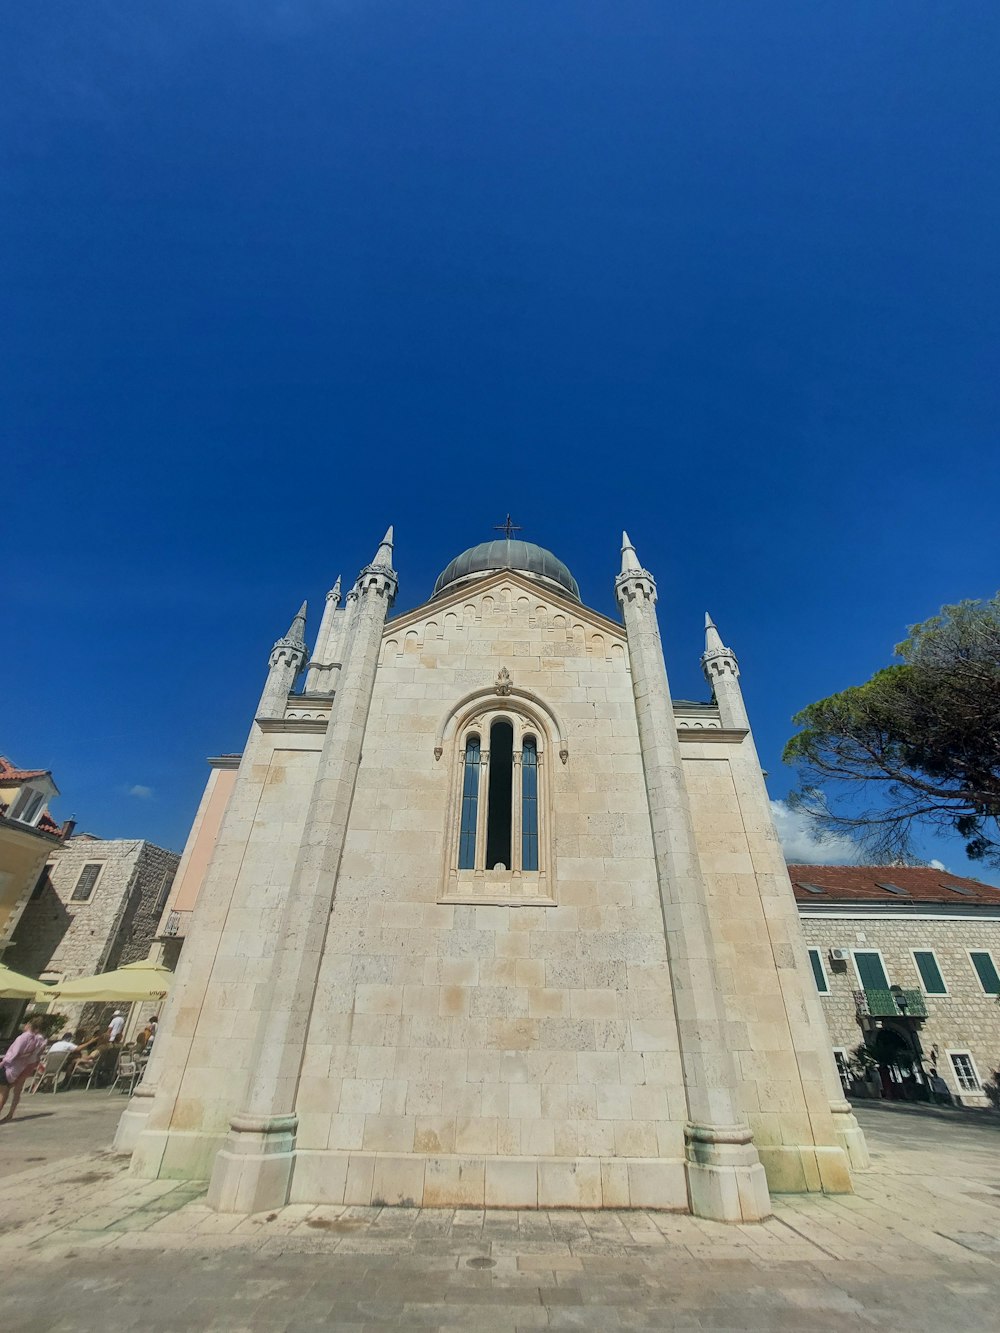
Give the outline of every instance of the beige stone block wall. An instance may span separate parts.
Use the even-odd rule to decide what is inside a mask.
[[[855,916],[830,917],[803,913],[802,924],[807,945],[820,948],[830,992],[821,996],[832,1045],[851,1052],[864,1038],[857,1016],[854,993],[860,986],[853,962],[831,963],[830,948],[880,950],[890,983],[906,989],[923,990],[911,951],[933,949],[948,993],[944,996],[924,996],[928,1018],[914,1024],[927,1057],[935,1045],[939,1049],[938,1069],[951,1090],[968,1105],[987,1105],[986,1097],[960,1090],[947,1050],[970,1051],[981,1079],[986,1082],[1000,1065],[1000,1007],[993,996],[985,994],[969,958],[969,950],[989,950],[1000,968],[1000,919],[974,919],[953,915],[905,915],[901,912],[884,918]]]
[[[355,1194],[388,1187],[367,1158],[421,1156],[423,1199],[445,1198],[460,1166],[463,1197],[601,1202],[603,1159],[682,1159],[686,1110],[635,716],[622,639],[506,583],[419,622],[387,627],[300,1085],[295,1195],[305,1197],[303,1180],[340,1167],[305,1164],[310,1154],[348,1154]],[[447,819],[456,747],[435,758],[435,739],[447,711],[472,690],[490,687],[504,665],[517,688],[533,692],[558,714],[570,751],[563,765],[553,744],[545,751],[558,875],[554,907],[441,903],[449,839],[458,835]],[[595,1166],[569,1168],[573,1189],[552,1172],[540,1176],[533,1163],[548,1156]],[[627,1173],[607,1175],[608,1197],[627,1195]],[[398,1190],[413,1190],[416,1168],[410,1165]],[[669,1194],[678,1207],[676,1178]]]
[[[829,1063],[828,1038],[805,1011],[805,988],[813,985],[794,902],[767,805],[754,751],[739,743],[685,744],[685,773],[709,904],[720,979],[726,999],[730,1049],[736,1058],[742,1103],[773,1190],[818,1188],[818,1177],[829,1165],[807,1151],[797,1155],[782,1150],[815,1145],[833,1147],[838,1142],[830,1110],[831,1097],[840,1095]]]
[[[241,1107],[265,997],[279,917],[294,865],[315,771],[318,749],[313,736],[256,736],[248,762],[244,787],[230,805],[195,912],[192,930],[180,957],[176,983],[168,1001],[147,1079],[157,1091],[146,1129],[169,1139],[140,1141],[135,1168],[142,1174],[206,1175],[233,1115]],[[162,1162],[146,1161],[164,1146],[167,1152]]]

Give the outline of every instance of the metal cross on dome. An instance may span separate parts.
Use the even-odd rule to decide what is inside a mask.
[[[503,531],[507,540],[511,539],[512,533],[521,531],[522,527],[513,523],[511,516],[508,512],[504,523],[498,525],[494,525],[495,530]]]

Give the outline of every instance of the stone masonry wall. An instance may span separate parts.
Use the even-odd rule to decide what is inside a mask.
[[[380,1197],[453,1198],[459,1186],[482,1205],[484,1159],[523,1159],[487,1168],[487,1197],[510,1200],[500,1179],[517,1178],[518,1199],[584,1204],[630,1197],[627,1171],[614,1185],[600,1158],[681,1159],[686,1111],[632,692],[622,637],[510,581],[469,594],[467,602],[427,608],[423,623],[387,627],[300,1086],[295,1197],[320,1197],[328,1167],[310,1154],[351,1153],[351,1170],[371,1174],[376,1154],[410,1154],[399,1181],[368,1184]],[[460,756],[453,738],[435,755],[436,733],[447,715],[471,690],[491,690],[501,667],[557,713],[567,732],[567,763],[551,738],[544,754],[554,830],[555,907],[442,902],[446,868],[457,829],[449,820],[449,797]],[[555,1157],[566,1162],[561,1180],[535,1174],[535,1161]],[[637,1175],[632,1202],[644,1195]],[[661,1167],[645,1166],[647,1183]]]
[[[104,840],[79,837],[71,839],[49,860],[47,880],[38,896],[29,902],[15,932],[10,964],[29,975],[58,974],[63,980],[88,975],[148,956],[158,921],[156,905],[166,875],[173,879],[179,856],[142,840]],[[89,900],[73,902],[72,895],[85,865],[100,863],[103,868]],[[74,1021],[80,1019],[81,1006],[62,1006]],[[100,1023],[103,1014],[89,1014],[87,1018]]]
[[[821,997],[833,1045],[851,1051],[862,1041],[862,1031],[856,1016],[854,991],[860,987],[853,961],[832,965],[828,954],[831,948],[881,950],[890,984],[916,990],[923,990],[911,950],[934,950],[948,996],[925,996],[928,1017],[918,1027],[921,1045],[928,1056],[933,1045],[939,1048],[938,1068],[952,1092],[968,1104],[985,1104],[985,1099],[960,1091],[946,1050],[970,1050],[981,1080],[986,1081],[1000,1064],[1000,1005],[984,992],[967,953],[971,949],[988,949],[1000,967],[1000,920],[975,920],[963,917],[874,919],[863,917],[840,919],[803,914],[802,920],[807,946],[820,948],[831,992]]]

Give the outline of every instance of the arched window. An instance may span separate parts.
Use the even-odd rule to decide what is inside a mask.
[[[511,868],[513,794],[512,789],[513,763],[513,726],[505,718],[493,722],[490,731],[490,758],[486,853],[486,870]]]
[[[521,819],[522,841],[522,868],[526,871],[538,871],[538,765],[537,742],[533,736],[526,736],[522,744],[521,785],[522,814]]]
[[[474,869],[478,815],[478,803],[480,772],[480,740],[477,734],[469,737],[465,749],[461,813],[460,842],[458,864],[459,869]]]
[[[546,804],[545,733],[538,719],[495,702],[466,721],[456,734],[454,793],[444,901],[552,904],[553,868],[550,852],[551,824]]]

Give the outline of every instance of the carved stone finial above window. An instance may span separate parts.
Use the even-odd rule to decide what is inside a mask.
[[[513,682],[510,673],[506,667],[502,667],[499,672],[495,684],[495,691],[497,695],[503,696],[507,696],[511,694],[512,686]]]

